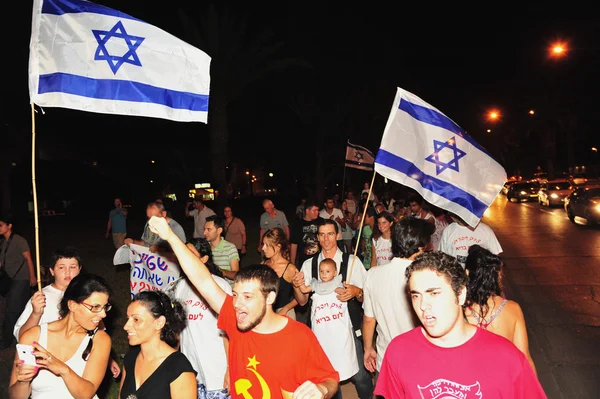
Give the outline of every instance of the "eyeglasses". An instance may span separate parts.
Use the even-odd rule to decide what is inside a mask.
[[[107,312],[111,310],[112,306],[109,302],[105,305],[97,305],[99,304],[93,305],[87,304],[83,302],[81,304],[85,306],[87,309],[93,313],[99,313],[103,311]]]

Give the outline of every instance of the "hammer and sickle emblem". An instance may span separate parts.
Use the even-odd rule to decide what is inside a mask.
[[[235,382],[235,386],[236,394],[241,395],[246,399],[255,399],[250,395],[249,390],[253,385],[250,380],[244,378],[240,378]],[[271,399],[271,395],[270,390],[268,385],[264,379],[255,369],[251,367],[247,367],[247,370],[251,371],[255,375],[259,382],[262,392],[262,399]]]

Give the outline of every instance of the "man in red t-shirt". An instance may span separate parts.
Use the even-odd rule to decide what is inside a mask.
[[[254,265],[245,267],[235,275],[233,297],[226,294],[216,283],[206,267],[173,232],[164,219],[152,217],[148,223],[152,231],[169,243],[187,277],[215,312],[219,313],[218,327],[227,333],[229,340],[228,358],[231,396],[239,398],[292,398],[297,399],[330,398],[338,391],[339,377],[311,330],[303,324],[274,312],[272,306],[277,294],[279,280],[276,273],[266,265]]]
[[[374,394],[390,399],[403,398],[433,399],[438,398],[507,398],[528,399],[547,398],[526,358],[520,350],[507,339],[470,324],[464,319],[462,309],[466,296],[467,274],[455,258],[440,252],[427,252],[417,257],[405,272],[414,310],[423,325],[398,336],[392,340],[386,350]]]

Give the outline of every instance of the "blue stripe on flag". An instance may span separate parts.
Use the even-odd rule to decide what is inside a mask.
[[[478,217],[481,218],[488,206],[472,195],[462,189],[442,180],[426,174],[412,163],[387,151],[380,149],[377,154],[375,162],[395,170],[419,182],[422,187],[440,196],[465,208]]]
[[[69,13],[93,13],[134,20],[142,22],[138,19],[116,10],[96,4],[91,2],[79,0],[43,0],[42,9],[42,14],[62,15]]]
[[[406,112],[412,117],[417,120],[424,123],[442,128],[458,135],[475,147],[493,159],[493,158],[488,152],[466,133],[454,122],[449,118],[437,110],[412,103],[403,98],[400,99],[399,109]]]
[[[152,103],[162,105],[175,109],[184,109],[192,111],[201,111],[208,112],[209,96],[166,89],[132,81],[104,79],[95,79],[64,73],[54,73],[39,76],[39,94],[55,92],[61,92],[91,98],[126,101]]]

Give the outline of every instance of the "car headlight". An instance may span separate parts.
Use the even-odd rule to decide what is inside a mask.
[[[550,196],[550,197],[555,199],[559,197],[556,193],[552,193]]]
[[[528,194],[524,191],[521,191],[520,193],[521,195],[525,195]]]

